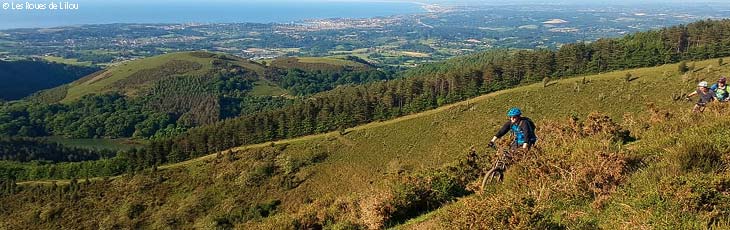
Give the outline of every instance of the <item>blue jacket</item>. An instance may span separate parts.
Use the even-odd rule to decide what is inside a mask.
[[[519,121],[515,122],[514,125],[511,121],[507,121],[497,133],[495,136],[500,139],[504,135],[511,130],[514,134],[515,138],[515,142],[519,145],[526,143],[531,144],[535,144],[537,140],[537,136],[535,134],[535,125],[530,119],[525,117],[521,117]]]

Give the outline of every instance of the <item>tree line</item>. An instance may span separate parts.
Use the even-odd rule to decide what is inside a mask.
[[[307,71],[297,68],[286,69],[276,68],[271,68],[265,72],[266,78],[272,80],[278,85],[288,90],[294,94],[300,96],[311,95],[320,92],[331,90],[336,87],[341,85],[356,84],[361,84],[392,79],[396,76],[394,71],[383,71],[371,69],[369,70],[356,70],[328,71],[317,70],[313,71]]]
[[[557,50],[544,50],[492,51],[450,60],[442,63],[434,64],[408,71],[404,79],[354,86],[340,87],[334,90],[314,95],[312,99],[299,102],[288,107],[240,117],[193,129],[178,137],[152,142],[143,155],[156,164],[180,161],[241,145],[257,143],[341,129],[369,122],[388,119],[433,108],[445,104],[524,83],[537,82],[546,77],[564,77],[631,68],[653,66],[687,60],[712,58],[730,55],[730,36],[721,36],[730,34],[730,20],[708,20],[658,30],[641,32],[615,39],[601,39],[595,42],[566,44]]]
[[[96,150],[68,147],[61,144],[46,141],[33,138],[0,138],[0,160],[9,161],[25,162],[36,161],[63,162],[74,162],[96,160],[103,158],[109,158],[115,155],[113,151]]]

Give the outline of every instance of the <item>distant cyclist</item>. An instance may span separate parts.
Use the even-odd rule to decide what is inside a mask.
[[[711,88],[709,89],[715,93],[715,99],[720,102],[726,102],[730,100],[730,92],[727,87],[726,82],[726,77],[721,77],[717,82],[710,87]]]
[[[493,147],[496,140],[500,138],[506,134],[511,130],[515,138],[511,144],[511,149],[514,150],[520,148],[528,150],[535,144],[537,140],[537,136],[535,134],[535,125],[530,119],[526,117],[522,117],[522,113],[519,108],[513,107],[506,113],[509,119],[495,135],[490,141],[489,146]]]
[[[686,96],[688,101],[693,96],[698,95],[699,98],[692,111],[695,112],[699,112],[699,113],[703,112],[705,108],[708,103],[714,100],[715,95],[713,91],[708,88],[708,83],[705,81],[703,81],[698,84],[698,89],[695,91]]]

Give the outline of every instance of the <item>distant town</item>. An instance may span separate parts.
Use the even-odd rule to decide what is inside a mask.
[[[113,24],[37,29],[15,29],[0,31],[0,59],[9,60],[33,56],[61,62],[107,65],[112,63],[176,51],[203,50],[222,52],[256,60],[287,56],[355,56],[376,64],[408,67],[492,48],[504,48],[519,49],[532,47],[554,49],[564,44],[579,41],[590,42],[599,38],[621,36],[628,33],[687,23],[701,19],[710,19],[730,16],[730,11],[721,8],[631,7],[604,7],[545,5],[536,6],[524,5],[501,6],[497,9],[487,6],[456,6],[422,5],[428,11],[422,14],[356,19],[345,18],[315,19],[285,24],[234,23],[212,24]]]

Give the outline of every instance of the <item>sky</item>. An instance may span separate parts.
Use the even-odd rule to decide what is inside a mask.
[[[503,5],[526,4],[548,4],[553,5],[557,4],[578,5],[646,5],[659,4],[663,5],[672,4],[695,4],[699,3],[728,4],[728,0],[61,0],[74,3],[95,2],[103,1],[106,3],[134,5],[154,3],[158,4],[163,3],[198,2],[207,4],[226,3],[235,2],[239,3],[256,2],[273,2],[278,3],[295,2],[299,3],[304,2],[412,2],[428,4],[457,5],[470,5],[474,4],[485,5]],[[11,1],[22,2],[26,1],[33,2],[43,2],[47,0],[0,0],[0,2],[6,2]]]
[[[447,3],[458,4],[468,3],[472,4],[479,3],[489,4],[506,3],[561,3],[584,4],[588,2],[593,3],[614,3],[629,4],[670,3],[727,3],[727,0],[511,0],[507,1],[501,0],[104,0],[108,2],[145,3],[154,2],[160,3],[165,2],[208,2],[212,3],[217,2],[306,2],[388,2],[413,2],[439,4],[449,4]],[[100,0],[64,0],[70,2],[97,2]],[[31,2],[39,0],[27,0]],[[7,0],[0,0],[1,1],[9,1]]]

